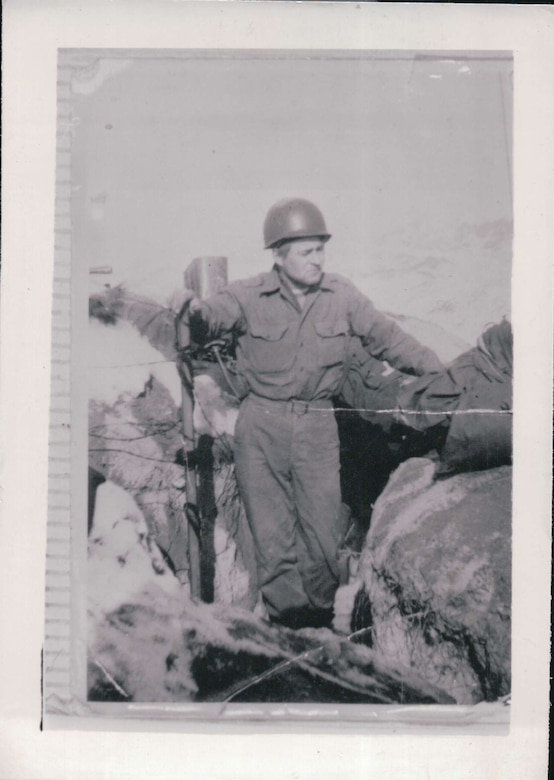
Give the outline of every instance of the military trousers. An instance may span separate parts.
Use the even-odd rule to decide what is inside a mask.
[[[339,581],[338,552],[343,533],[340,523],[341,506],[339,444],[337,426],[331,402],[273,401],[250,395],[242,402],[235,431],[235,464],[237,481],[254,541],[259,586],[270,617],[277,620],[287,613],[305,610],[331,610]]]

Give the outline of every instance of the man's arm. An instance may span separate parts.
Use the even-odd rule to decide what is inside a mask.
[[[355,335],[360,337],[365,349],[372,355],[380,360],[386,360],[389,364],[403,372],[419,375],[447,370],[434,351],[427,347],[421,345],[419,341],[402,330],[397,324],[376,309],[369,300],[352,286],[352,298],[350,312],[350,325]]]

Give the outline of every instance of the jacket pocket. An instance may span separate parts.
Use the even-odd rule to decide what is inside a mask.
[[[321,366],[330,366],[343,362],[346,356],[346,347],[349,330],[348,323],[344,320],[338,320],[334,322],[326,322],[324,321],[315,323],[315,328],[317,336],[317,346],[318,364]]]
[[[274,373],[289,369],[294,357],[294,350],[287,337],[288,323],[270,321],[258,323],[254,322],[250,325],[246,339],[247,343],[247,358],[255,372]]]

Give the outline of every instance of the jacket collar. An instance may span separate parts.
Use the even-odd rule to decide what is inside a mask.
[[[282,289],[289,290],[289,288],[279,272],[278,266],[274,265],[271,271],[266,274],[263,279],[260,291],[260,295],[265,294],[270,294],[281,291]],[[328,276],[324,273],[320,283],[316,289],[333,292],[334,290],[330,283]]]

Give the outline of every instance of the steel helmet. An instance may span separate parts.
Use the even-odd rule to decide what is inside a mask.
[[[326,241],[332,236],[327,231],[322,212],[311,202],[301,198],[286,198],[275,203],[270,209],[264,221],[264,243],[266,249],[274,247],[283,241],[303,238],[320,237]]]

